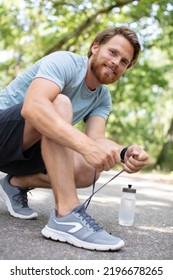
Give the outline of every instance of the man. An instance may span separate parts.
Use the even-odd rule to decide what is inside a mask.
[[[136,145],[125,148],[105,138],[106,120],[109,114],[111,106],[111,100],[109,92],[104,84],[116,83],[126,70],[136,63],[140,50],[140,45],[134,32],[123,26],[118,28],[113,28],[103,31],[95,38],[90,47],[88,58],[64,51],[56,52],[44,57],[36,63],[22,75],[14,80],[0,95],[0,170],[8,174],[5,178],[1,179],[0,193],[5,201],[11,215],[25,219],[33,219],[38,214],[27,205],[27,193],[28,189],[39,187],[52,187],[55,199],[55,208],[51,213],[48,225],[41,231],[45,237],[69,243],[81,247],[93,250],[117,250],[124,246],[124,241],[109,234],[94,221],[86,212],[85,206],[81,205],[75,187],[87,187],[91,185],[95,174],[97,179],[102,171],[108,171],[123,159],[123,169],[130,173],[136,172],[146,165],[148,157],[146,153]],[[85,134],[76,129],[73,125],[82,119],[86,122]]]

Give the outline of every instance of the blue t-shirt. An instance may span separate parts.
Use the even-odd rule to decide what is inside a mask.
[[[70,52],[62,51],[58,51],[46,56],[39,60],[37,62],[21,75],[13,80],[0,94],[0,110],[4,110],[13,105],[23,102],[27,91],[29,86],[34,79],[39,77],[47,79],[53,82],[58,85],[61,90],[61,94],[63,94],[69,97],[72,103],[73,111],[73,125],[82,119],[86,120],[89,116],[100,116],[106,119],[110,113],[111,105],[111,97],[109,92],[106,86],[102,85],[98,86],[93,92],[87,86],[85,82],[85,78],[87,70],[88,62],[87,57],[81,56]]]

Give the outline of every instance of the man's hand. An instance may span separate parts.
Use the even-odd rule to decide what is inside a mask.
[[[97,138],[96,140],[95,138],[95,143],[94,147],[93,145],[89,147],[89,151],[87,154],[83,155],[86,161],[91,165],[99,172],[106,171],[108,171],[112,168],[118,163],[120,163],[120,146],[114,142],[108,139],[101,138]]]
[[[137,172],[142,169],[146,164],[147,166],[148,160],[148,154],[138,146],[137,145],[133,145],[129,147],[128,147],[127,151],[126,151],[124,159],[124,163],[121,163],[123,167],[124,170],[129,173],[133,173]]]
[[[121,163],[121,164],[122,165],[124,170],[129,173],[133,173],[137,172],[145,166],[148,162],[148,154],[138,146],[136,145],[129,146],[125,154],[124,160],[124,164],[120,162],[120,152],[123,148],[116,143],[108,139],[101,138],[97,138],[96,140],[95,138],[95,146],[91,145],[89,148],[88,153],[83,155],[86,161],[91,165],[99,172],[105,171],[109,171],[112,168],[117,164]]]

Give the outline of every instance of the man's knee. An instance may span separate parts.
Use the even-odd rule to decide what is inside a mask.
[[[72,109],[72,105],[70,99],[66,96],[62,94],[60,94],[54,99],[53,103],[55,107],[58,114],[65,120],[70,123],[72,122],[72,118],[73,114]],[[41,135],[29,122],[25,120],[25,122],[23,134],[23,149],[24,151],[31,147],[33,145],[38,141],[41,139]]]
[[[75,153],[74,156],[74,162],[75,178],[76,186],[79,188],[88,187],[92,185],[94,181],[94,178],[96,181],[100,177],[100,173],[97,172],[95,175],[95,169],[87,163],[81,155],[77,153]]]
[[[93,169],[86,168],[82,170],[75,175],[75,179],[76,187],[78,188],[82,188],[89,187],[96,181],[97,181],[100,176],[100,173],[97,172],[95,175],[95,170]]]

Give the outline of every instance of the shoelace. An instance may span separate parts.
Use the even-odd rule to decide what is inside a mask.
[[[102,229],[102,227],[98,225],[94,219],[89,215],[85,212],[85,208],[84,207],[84,211],[78,212],[80,216],[81,216],[84,221],[85,219],[86,225],[87,223],[90,227],[91,228],[95,231],[97,231],[101,229]]]
[[[85,201],[78,210],[79,215],[85,220],[87,224],[89,224],[91,228],[92,228],[96,231],[99,231],[97,230],[102,229],[102,227],[98,225],[94,219],[89,215],[85,212],[85,211],[89,205],[93,196],[104,187],[110,182],[120,175],[120,174],[124,172],[124,170],[121,170],[120,172],[115,175],[109,180],[99,188],[96,190],[95,191],[96,176],[96,172],[95,170],[94,177],[92,191],[92,193]],[[82,208],[84,209],[82,212]]]
[[[14,195],[13,196],[13,200],[22,204],[23,209],[24,208],[28,207],[28,203],[27,192],[31,190],[27,189],[27,190],[24,189],[19,189],[19,193]]]
[[[115,175],[109,180],[99,188],[96,190],[95,191],[96,176],[96,172],[95,170],[94,177],[92,191],[92,193],[88,198],[83,204],[86,210],[88,206],[91,201],[92,197],[99,191],[104,187],[110,182],[120,175],[120,174],[124,172],[124,170],[122,170]]]

